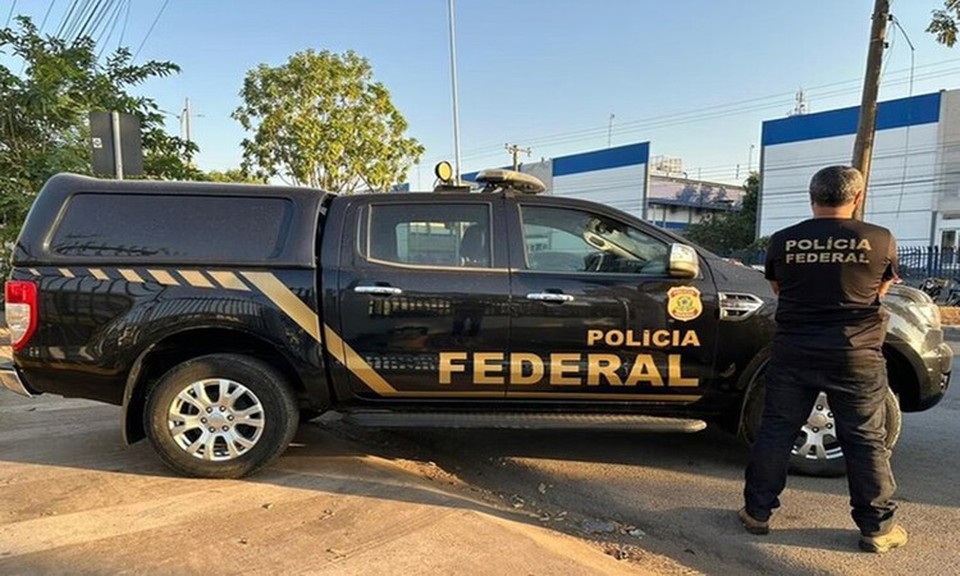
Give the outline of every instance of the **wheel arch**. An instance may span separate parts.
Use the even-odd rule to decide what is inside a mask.
[[[124,392],[122,408],[122,426],[124,442],[129,445],[142,440],[146,437],[143,425],[143,413],[149,386],[174,366],[192,358],[219,353],[241,354],[257,358],[269,364],[279,371],[290,384],[298,397],[302,397],[306,391],[305,383],[291,362],[275,346],[259,336],[239,330],[219,327],[190,328],[167,336],[151,345],[138,356],[128,376]]]
[[[907,412],[919,410],[920,398],[920,382],[919,375],[925,371],[924,367],[911,361],[910,356],[902,350],[900,345],[888,342],[884,344],[883,353],[887,367],[889,385],[899,399],[901,410]]]
[[[759,380],[758,376],[763,372],[769,362],[772,351],[772,345],[768,345],[759,351],[750,362],[744,370],[737,384],[737,388],[742,392],[739,404],[739,408],[735,425],[733,429],[736,434],[742,438],[751,440],[746,438],[746,431],[745,424],[747,412],[749,408],[748,403],[750,401],[754,388],[759,384]]]
[[[890,343],[885,343],[883,347],[883,354],[886,362],[888,374],[888,384],[898,397],[901,409],[906,412],[915,410],[919,402],[919,381],[917,375],[918,367],[914,366],[907,355],[896,346]],[[745,423],[752,391],[759,383],[758,377],[767,366],[771,357],[772,346],[767,346],[759,352],[748,365],[738,382],[738,389],[742,391],[739,413],[736,428],[737,434],[746,439]]]

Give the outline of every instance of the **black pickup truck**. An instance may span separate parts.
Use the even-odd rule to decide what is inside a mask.
[[[211,477],[241,477],[267,464],[288,446],[300,420],[333,408],[360,424],[375,426],[546,427],[697,431],[713,421],[749,438],[756,429],[776,300],[759,272],[723,260],[669,233],[610,207],[573,199],[525,193],[537,187],[499,170],[484,174],[485,193],[400,193],[339,196],[305,188],[175,182],[109,181],[64,174],[52,178],[37,196],[15,247],[12,275],[6,285],[6,318],[11,331],[13,362],[0,366],[0,383],[15,392],[88,398],[122,406],[122,429],[128,443],[148,437],[163,460],[181,474]],[[896,287],[884,301],[890,317],[885,348],[891,383],[889,443],[899,432],[899,411],[922,411],[936,404],[947,390],[952,354],[943,342],[938,308],[920,291]],[[843,463],[826,397],[798,435],[792,465],[807,473],[842,473]]]

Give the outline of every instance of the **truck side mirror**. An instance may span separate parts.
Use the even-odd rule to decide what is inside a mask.
[[[672,243],[670,246],[669,261],[669,273],[671,277],[682,278],[694,278],[699,276],[699,259],[695,250],[691,247],[687,245],[679,243]]]

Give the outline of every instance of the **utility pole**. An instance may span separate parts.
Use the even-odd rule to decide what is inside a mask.
[[[116,110],[111,113],[111,123],[113,143],[114,165],[115,175],[117,180],[124,180],[123,154],[122,153],[121,138],[120,115]]]
[[[859,115],[858,128],[851,164],[863,174],[865,188],[859,205],[854,216],[857,220],[863,220],[867,194],[867,190],[875,133],[877,109],[877,102],[882,65],[882,58],[885,45],[885,34],[890,12],[890,0],[875,0],[870,39]]]
[[[533,151],[529,148],[522,148],[515,144],[505,144],[505,149],[512,154],[513,170],[519,170],[519,155],[521,152],[526,154],[529,157]]]
[[[450,49],[451,80],[452,88],[453,120],[455,157],[455,166],[454,185],[459,186],[461,182],[460,178],[461,172],[461,161],[460,138],[458,92],[456,60],[455,25],[455,11],[454,0],[448,0],[449,31]]]
[[[608,142],[607,147],[610,148],[612,143],[612,130],[613,122],[615,118],[615,114],[611,112],[609,116],[608,133]]]
[[[187,143],[191,141],[191,111],[189,98],[185,98],[185,104],[181,116],[181,127],[184,139]]]

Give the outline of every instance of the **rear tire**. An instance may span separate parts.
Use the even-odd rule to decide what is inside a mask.
[[[177,365],[160,378],[148,393],[144,413],[144,428],[151,443],[164,463],[178,473],[189,476],[212,478],[238,478],[253,473],[277,458],[289,444],[296,432],[299,416],[295,398],[285,378],[270,365],[251,357],[229,354],[215,354],[192,359]]]
[[[846,472],[846,462],[835,435],[835,424],[826,394],[821,394],[807,421],[800,429],[790,457],[790,471],[794,474],[827,477],[843,476]],[[757,374],[744,406],[742,434],[748,443],[752,444],[759,429],[764,403],[763,369]],[[889,387],[885,399],[886,421],[885,447],[892,449],[898,441],[902,425],[902,416],[897,397]]]

